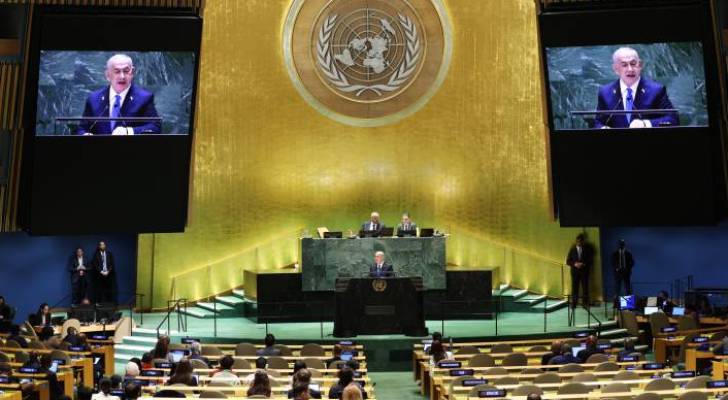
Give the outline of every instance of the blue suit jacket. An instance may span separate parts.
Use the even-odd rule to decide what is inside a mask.
[[[666,88],[657,82],[641,77],[637,90],[634,97],[632,119],[649,119],[653,127],[664,126],[679,126],[679,121],[677,113],[663,114],[642,114],[638,110],[651,109],[672,109],[673,106],[668,96]],[[622,95],[619,80],[612,82],[599,88],[597,111],[621,110],[625,109],[622,99]],[[630,124],[625,114],[613,114],[606,113],[595,116],[595,128],[606,126],[613,128],[628,128]]]
[[[385,277],[394,277],[394,270],[392,265],[385,262],[382,266],[381,271],[377,271],[377,267],[374,263],[370,268],[369,273],[370,277],[378,278]]]
[[[121,117],[158,117],[154,102],[154,96],[152,93],[132,84],[121,106],[120,113]],[[90,93],[86,101],[83,116],[86,117],[109,117],[109,86]],[[76,134],[92,133],[98,135],[107,135],[112,133],[110,122],[106,121],[82,121],[79,126]],[[153,133],[157,134],[161,133],[161,123],[157,122],[129,121],[119,121],[116,126],[124,126],[134,128],[134,134]]]

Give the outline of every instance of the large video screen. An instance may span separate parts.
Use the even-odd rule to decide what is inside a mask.
[[[35,135],[117,135],[160,134],[189,134],[190,130],[192,102],[196,62],[194,52],[148,51],[93,51],[41,50],[39,62],[39,75]]]
[[[114,233],[183,232],[187,220],[192,144],[194,135],[197,83],[199,70],[202,20],[196,9],[139,9],[119,7],[83,7],[39,5],[34,8],[28,55],[23,121],[24,135],[19,201],[18,224],[26,231],[38,235]]]
[[[705,127],[709,125],[703,47],[701,42],[670,42],[664,43],[622,44],[589,46],[549,47],[545,49],[551,110],[555,130],[573,130],[623,128]]]

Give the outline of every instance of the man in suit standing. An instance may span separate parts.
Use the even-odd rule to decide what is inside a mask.
[[[625,46],[613,52],[613,70],[620,79],[599,87],[597,111],[635,111],[627,114],[615,114],[605,113],[595,116],[595,128],[644,128],[679,125],[678,113],[642,113],[638,110],[653,109],[672,109],[673,106],[668,96],[666,87],[659,83],[641,76],[643,65],[636,50]]]
[[[97,274],[96,279],[96,302],[115,302],[115,266],[113,253],[108,250],[105,241],[100,241],[93,258],[92,265]]]
[[[374,236],[379,236],[382,230],[385,226],[380,220],[380,216],[378,212],[375,211],[371,213],[369,221],[363,223],[361,230],[366,232],[370,232],[374,233]]]
[[[385,254],[381,251],[376,251],[374,259],[374,264],[370,268],[370,272],[369,270],[370,277],[378,278],[389,277],[394,277],[394,270],[392,265],[385,262]]]
[[[397,236],[403,236],[405,235],[410,236],[414,236],[410,233],[405,234],[401,232],[409,232],[416,231],[417,226],[411,219],[408,213],[404,213],[402,216],[401,223],[397,227]]]
[[[122,54],[117,54],[108,59],[105,72],[105,76],[110,85],[90,93],[86,101],[83,116],[88,117],[159,117],[154,104],[154,94],[132,83],[135,71],[132,60],[129,56]],[[77,131],[78,135],[130,135],[146,133],[161,133],[161,125],[159,121],[134,121],[130,120],[100,121],[91,119],[81,122]]]
[[[582,305],[588,307],[590,303],[589,298],[589,275],[593,260],[593,250],[590,244],[586,243],[585,236],[582,232],[581,234],[577,235],[575,243],[570,249],[567,256],[566,264],[571,267],[572,295],[572,308],[576,307],[579,297],[579,290],[581,286]]]
[[[88,264],[88,260],[85,258],[83,249],[79,247],[69,258],[67,265],[67,268],[71,276],[72,298],[72,304],[80,304],[84,298],[88,297],[87,291],[88,289],[88,279],[87,270],[91,268]]]
[[[632,295],[631,284],[631,274],[634,264],[634,260],[631,252],[626,249],[626,243],[624,239],[620,239],[618,243],[618,248],[612,255],[611,262],[614,270],[615,290],[615,296],[618,298],[621,294],[621,288],[623,282],[624,284],[626,295]]]

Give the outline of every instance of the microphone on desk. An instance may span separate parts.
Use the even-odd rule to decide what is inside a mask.
[[[106,113],[108,112],[109,104],[108,102],[105,102],[105,106],[104,108],[98,117],[102,117]],[[93,127],[97,124],[98,120],[94,120],[94,121],[91,125],[88,130],[88,133],[92,133],[92,131]]]
[[[615,111],[622,103],[622,98],[620,95],[618,102],[615,106],[611,111]],[[612,113],[610,113],[607,119],[604,124],[606,127],[614,114]]]

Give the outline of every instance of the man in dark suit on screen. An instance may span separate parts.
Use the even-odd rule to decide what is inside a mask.
[[[589,298],[589,278],[590,270],[592,266],[594,257],[594,251],[590,244],[586,242],[584,233],[577,235],[575,243],[570,249],[567,256],[566,264],[571,267],[572,295],[571,304],[575,308],[580,297],[579,293],[580,287],[582,292],[581,296],[584,306],[588,307],[590,303]]]
[[[372,236],[379,236],[383,228],[386,226],[381,222],[379,213],[375,211],[371,213],[369,221],[363,223],[361,229],[363,231],[372,233]]]
[[[107,62],[105,76],[110,85],[89,94],[85,104],[83,117],[159,117],[154,104],[154,94],[132,83],[135,71],[132,59],[124,54],[118,54],[111,57]],[[131,120],[103,121],[87,120],[80,123],[77,134],[84,135],[108,135],[161,134],[161,125],[159,121],[135,121]]]
[[[108,303],[116,301],[115,265],[113,253],[108,250],[105,241],[100,241],[93,258],[92,263],[93,268],[96,272],[95,293],[96,291],[96,302],[101,303]]]
[[[370,268],[369,273],[370,277],[377,278],[394,277],[394,270],[392,265],[385,262],[385,257],[384,252],[380,251],[376,251],[374,259],[374,264]]]
[[[641,76],[642,63],[636,50],[624,46],[613,53],[613,69],[620,79],[613,82],[599,87],[597,111],[635,111],[624,114],[601,113],[595,117],[595,128],[603,129],[610,128],[643,128],[673,126],[679,125],[678,113],[642,113],[638,110],[655,109],[674,109],[665,87],[659,83]]]
[[[72,304],[80,304],[83,300],[88,298],[88,271],[92,268],[86,257],[82,248],[78,247],[74,253],[69,258],[67,264],[67,268],[71,278],[72,296]]]
[[[626,243],[624,239],[620,239],[618,243],[618,249],[612,254],[611,261],[614,270],[615,288],[615,296],[620,296],[622,283],[625,288],[625,292],[628,296],[632,294],[631,283],[631,275],[634,264],[634,259],[632,254],[626,247]]]

